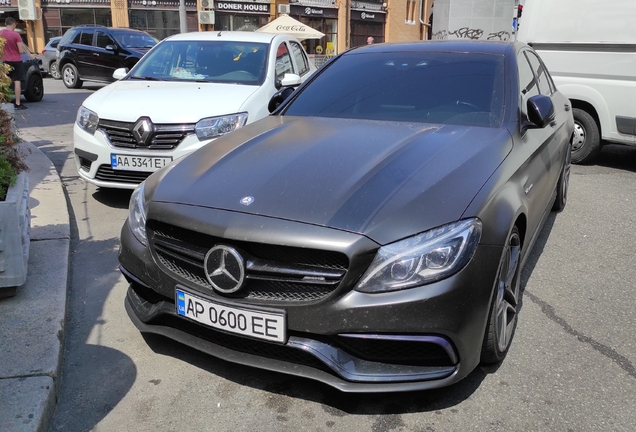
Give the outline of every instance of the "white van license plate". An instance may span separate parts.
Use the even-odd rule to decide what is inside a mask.
[[[111,169],[118,170],[153,172],[162,168],[171,162],[172,162],[172,157],[159,157],[137,156],[131,155],[111,154]]]
[[[239,307],[232,307],[213,302],[177,288],[176,293],[176,303],[177,313],[181,316],[186,317],[205,325],[228,332],[234,333],[274,342],[285,343],[286,339],[286,326],[285,313],[281,311],[265,311]]]

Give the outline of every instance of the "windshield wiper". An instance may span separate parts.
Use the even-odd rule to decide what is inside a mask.
[[[161,79],[155,77],[147,76],[130,76],[129,79],[143,80],[154,81],[160,81]]]

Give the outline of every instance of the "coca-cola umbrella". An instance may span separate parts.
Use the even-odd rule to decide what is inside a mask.
[[[293,36],[299,39],[319,39],[325,36],[324,34],[316,30],[301,22],[294,19],[287,14],[283,14],[266,25],[256,30],[260,32],[277,33],[285,34]]]

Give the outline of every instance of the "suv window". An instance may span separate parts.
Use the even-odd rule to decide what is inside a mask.
[[[111,38],[111,36],[106,33],[102,31],[98,31],[97,33],[96,42],[96,46],[102,48],[106,48],[107,45],[115,45],[115,41]]]
[[[78,30],[70,34],[70,35],[69,39],[71,44],[78,44],[80,43],[81,35],[82,32]],[[64,39],[64,43],[68,43],[68,42],[65,37]]]
[[[297,42],[290,42],[292,52],[299,70],[299,75],[303,76],[310,71],[309,63],[307,58],[301,46]]]
[[[86,29],[82,31],[79,43],[83,45],[92,45],[92,41],[94,32],[92,29]]]

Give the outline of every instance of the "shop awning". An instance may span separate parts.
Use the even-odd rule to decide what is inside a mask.
[[[324,34],[294,19],[288,15],[284,14],[255,31],[273,33],[287,34],[295,37],[299,39],[319,39],[325,36]]]

